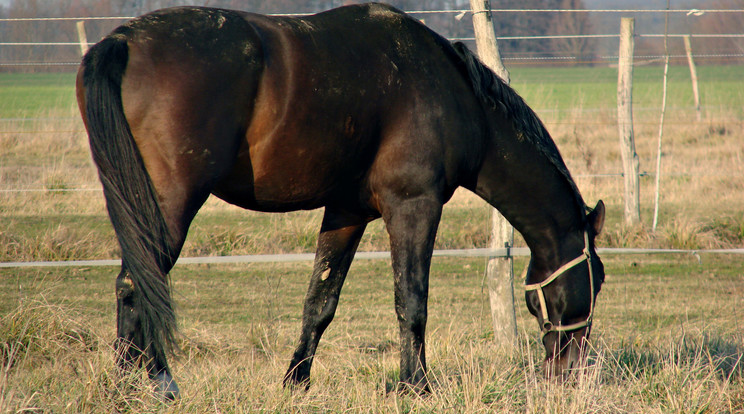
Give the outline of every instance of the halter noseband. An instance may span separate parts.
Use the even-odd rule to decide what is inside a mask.
[[[584,231],[584,247],[582,255],[561,266],[542,282],[531,284],[525,284],[525,291],[537,291],[539,301],[543,320],[542,329],[544,336],[551,332],[564,332],[577,330],[586,327],[591,327],[594,309],[594,280],[591,259],[591,255],[589,249],[589,242],[588,233]],[[589,273],[590,289],[590,311],[588,317],[583,321],[572,324],[555,326],[549,319],[543,288],[553,282],[570,269],[585,261],[587,261]]]

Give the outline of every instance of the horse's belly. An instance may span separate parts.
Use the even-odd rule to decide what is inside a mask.
[[[248,164],[239,162],[227,177],[219,182],[212,193],[228,202],[248,209],[262,211],[289,211],[303,209],[314,209],[325,205],[329,199],[341,196],[351,196],[355,191],[347,176],[339,173],[336,168],[318,163],[311,163],[286,156],[270,163],[255,162]],[[339,191],[342,186],[348,191]]]

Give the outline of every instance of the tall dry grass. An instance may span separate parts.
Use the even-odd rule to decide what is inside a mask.
[[[619,152],[619,142],[614,112],[608,110],[598,113],[596,118],[588,119],[579,109],[571,113],[564,119],[547,119],[546,122],[582,192],[589,202],[602,198],[610,207],[609,223],[598,243],[608,247],[643,247],[693,249],[741,247],[743,242],[741,224],[744,220],[744,193],[740,184],[744,178],[744,120],[723,109],[707,115],[701,122],[695,122],[693,112],[689,110],[677,110],[667,115],[662,143],[659,228],[657,232],[650,232],[655,190],[656,139],[658,132],[658,113],[638,113],[634,119],[636,148],[640,161],[640,170],[644,175],[641,179],[641,204],[642,226],[633,228],[625,226],[621,215],[624,193],[623,181],[619,175],[623,170]]]
[[[542,115],[589,205],[602,198],[609,208],[608,222],[598,244],[607,247],[642,247],[698,249],[740,247],[744,241],[744,219],[741,181],[744,176],[744,121],[722,111],[709,115],[701,123],[690,122],[688,111],[669,115],[665,131],[662,162],[660,225],[656,232],[649,231],[653,204],[656,124],[649,115],[636,120],[636,141],[642,171],[649,174],[641,179],[642,227],[630,228],[622,224],[623,187],[617,135],[611,112],[600,112],[594,117],[577,107],[569,112],[550,111]],[[79,121],[69,114],[46,120],[1,124],[7,131],[0,131],[0,184],[0,219],[7,223],[0,231],[0,256],[4,261],[112,258],[116,256],[116,247],[105,217],[105,210],[94,168],[89,159],[86,138]],[[322,212],[303,212],[279,216],[247,212],[211,198],[198,216],[184,250],[185,255],[221,255],[312,251]],[[458,191],[446,208],[436,248],[468,248],[485,246],[488,236],[488,208],[480,199],[465,191]],[[384,225],[373,222],[362,243],[361,250],[383,250],[388,247]],[[89,218],[84,229],[74,223],[82,217]],[[51,225],[44,229],[39,228],[39,219]]]

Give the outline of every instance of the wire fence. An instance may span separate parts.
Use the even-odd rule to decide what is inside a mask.
[[[499,14],[586,14],[607,15],[630,14],[642,16],[661,14],[699,17],[709,15],[740,15],[744,13],[744,9],[700,9],[694,8],[672,9],[559,9],[526,9],[492,8],[490,13]],[[576,63],[603,63],[617,59],[617,56],[605,54],[590,57],[554,52],[533,52],[529,57],[502,53],[504,60],[514,62],[522,62],[531,64],[542,62],[549,64],[564,61]],[[528,42],[551,41],[572,41],[613,40],[619,38],[619,33],[591,34],[574,33],[572,34],[557,34],[534,36],[503,35],[498,37],[499,41],[505,42],[524,41]],[[99,22],[126,21],[136,16],[80,16],[78,17],[14,17],[0,18],[0,24],[10,25],[21,23]],[[2,58],[0,65],[4,70],[47,67],[52,68],[72,67],[79,64],[79,60],[42,59],[38,60],[16,59],[9,61]],[[81,48],[81,42],[48,40],[36,41],[4,41],[0,37],[0,47],[19,48]],[[424,20],[429,16],[450,16],[451,20],[461,21],[466,16],[472,15],[471,9],[453,9],[451,10],[409,10],[408,13]],[[700,53],[693,56],[699,59],[744,59],[744,46],[728,53]],[[744,33],[691,33],[697,39],[724,39],[735,40],[744,39]],[[636,34],[638,39],[669,38],[680,38],[689,34],[649,34]],[[471,42],[475,41],[473,35],[448,35],[449,40]],[[311,13],[289,12],[285,13],[269,13],[269,15],[288,17],[306,16]],[[647,54],[637,57],[644,59],[658,59],[666,56],[655,54]],[[675,55],[670,58],[679,58],[684,56]],[[473,33],[469,27],[463,30]],[[95,42],[87,42],[87,47]]]
[[[490,8],[490,13],[600,13],[623,14],[631,13],[638,14],[654,14],[658,13],[673,14],[679,14],[699,16],[706,14],[717,14],[744,13],[744,9],[699,9],[695,8],[685,9],[533,9]],[[0,18],[0,22],[24,22],[47,21],[69,21],[92,20],[130,20],[137,16],[82,16],[80,17],[31,17],[9,18]],[[449,10],[410,10],[404,11],[408,14],[419,15],[454,14],[463,16],[467,14],[472,14],[472,9],[453,9]],[[313,13],[296,13],[266,13],[270,16],[287,17],[307,16]]]
[[[555,35],[533,36],[497,36],[497,41],[533,41],[556,40],[605,39],[618,39],[620,34],[593,34],[589,35]],[[547,52],[550,56],[504,56],[503,61],[548,62],[559,60],[568,60],[581,63],[586,57],[574,55],[560,55],[556,56],[557,52]],[[0,47],[64,47],[77,48],[81,46],[80,42],[0,42]],[[0,67],[29,67],[60,66],[79,66],[79,61],[60,62],[42,61],[26,61],[6,62],[0,61]],[[694,59],[721,58],[744,58],[744,51],[737,53],[696,53],[692,55]],[[724,34],[697,34],[693,36],[698,39],[744,39],[744,34],[728,33]],[[687,34],[635,34],[636,38],[642,39],[684,38]],[[592,61],[586,63],[612,62],[618,59],[618,55],[599,55],[591,57]],[[448,37],[448,40],[453,41],[474,42],[475,38],[471,36],[463,37]],[[662,59],[667,55],[655,54],[653,55],[634,55],[639,59]],[[688,55],[676,54],[670,54],[669,59],[683,59]],[[87,42],[85,46],[92,46],[95,42]]]
[[[175,265],[224,264],[311,262],[315,259],[315,253],[298,253],[294,254],[237,255],[233,256],[213,256],[179,257]],[[744,255],[744,249],[652,249],[630,248],[596,248],[597,253],[601,255],[635,255],[678,254],[693,256],[702,264],[702,255],[714,254],[733,255]],[[526,246],[494,249],[486,248],[434,250],[433,257],[483,258],[503,258],[526,257],[530,256],[530,251]],[[0,268],[63,267],[84,267],[121,266],[121,259],[102,259],[100,260],[70,260],[48,261],[0,262]],[[380,251],[378,252],[357,252],[354,257],[355,260],[390,260],[390,251]]]
[[[631,13],[640,15],[661,14],[692,16],[700,16],[708,14],[743,14],[744,9],[721,10],[715,9],[676,9],[671,10],[657,9],[648,10],[634,9],[605,9],[583,10],[551,9],[491,9],[492,13],[522,14],[528,13],[601,13],[614,15]],[[46,134],[84,134],[84,129],[26,129],[13,125],[11,130],[2,128],[2,123],[21,123],[29,121],[44,122],[60,118],[4,118],[0,113],[0,135],[19,134],[27,136]],[[34,186],[22,187],[12,187],[0,186],[0,194],[23,193],[55,193],[100,192],[97,182],[67,185],[63,188],[51,188]],[[102,21],[126,21],[135,16],[100,16],[84,17],[40,17],[0,18],[0,23],[11,24],[26,22],[34,23],[53,22]],[[499,41],[530,41],[588,39],[617,39],[619,34],[605,33],[607,34],[577,34],[534,36],[498,36]],[[64,48],[80,48],[80,42],[64,41],[54,41],[0,42],[0,47],[21,48],[41,47]],[[582,57],[574,55],[542,56],[526,56],[513,55],[505,56],[503,60],[515,62],[548,62],[564,60],[577,61]],[[63,66],[75,67],[80,61],[61,62],[39,61],[0,61],[0,67]],[[468,9],[456,9],[454,10],[411,10],[406,13],[422,17],[433,15],[449,15],[458,20],[472,12]],[[744,57],[744,48],[726,53],[709,53],[702,51],[693,54],[693,58],[727,58],[738,59]],[[744,39],[744,33],[695,33],[692,37],[702,39]],[[625,176],[622,172],[609,171],[591,174],[576,174],[575,178],[617,178]],[[680,33],[668,34],[642,33],[635,36],[640,39],[680,38],[687,35]],[[600,55],[592,58],[611,63],[618,60],[617,55]],[[664,55],[648,54],[650,55],[636,55],[636,59],[663,59]],[[665,173],[666,176],[687,177],[700,177],[700,174],[678,173]],[[607,125],[617,123],[615,119],[594,120],[595,125]],[[308,13],[273,13],[274,16],[302,16]],[[582,108],[581,112],[602,111],[608,108]],[[471,41],[475,38],[465,37],[450,37],[450,40]],[[641,108],[635,107],[634,111],[658,111],[660,108]],[[688,56],[680,54],[673,54],[668,57],[682,59]],[[643,172],[641,177],[653,177],[654,173]],[[741,175],[725,175],[729,178],[737,178]],[[85,42],[89,46],[95,42]],[[546,109],[543,111],[556,111],[553,109]]]

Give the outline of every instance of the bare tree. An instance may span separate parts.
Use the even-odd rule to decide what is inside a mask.
[[[187,4],[238,9],[258,13],[313,13],[348,4],[361,3],[366,0],[124,0],[11,0],[7,6],[0,9],[0,14],[7,17],[75,17],[98,16],[137,16],[156,9]],[[592,26],[584,13],[494,13],[493,20],[498,33],[505,36],[564,34],[583,34],[592,32]],[[0,37],[6,42],[76,42],[75,22],[54,21],[46,22],[0,22]],[[577,61],[582,61],[593,52],[593,43],[585,40],[574,39],[562,41],[535,40],[505,41],[499,43],[506,56],[552,56],[556,54],[578,56]],[[79,61],[79,48],[62,46],[35,46],[31,47],[5,46],[0,49],[0,62],[6,63],[61,62],[73,63]],[[436,14],[418,14],[413,17],[424,20],[425,24],[445,37],[472,38],[473,34],[471,15],[458,16],[452,13]],[[390,4],[402,10],[436,10],[469,9],[468,0],[387,0]],[[583,8],[583,0],[491,0],[492,8]],[[86,34],[90,41],[97,41],[125,20],[86,21]],[[0,66],[0,70],[70,70],[72,66]]]
[[[518,12],[516,13],[494,13],[494,23],[498,34],[505,36],[544,36],[557,34],[566,35],[572,35],[593,34],[593,27],[586,13],[532,12]],[[584,60],[582,56],[593,55],[594,43],[585,39],[563,39],[559,40],[506,40],[498,42],[504,55],[527,57],[565,55],[576,56],[577,62]],[[585,9],[583,0],[503,0],[491,3],[493,7],[508,9]]]
[[[693,44],[693,50],[704,50],[706,55],[716,55],[702,59],[697,58],[698,62],[731,64],[732,55],[744,53],[744,38],[695,38],[695,33],[720,34],[741,34],[744,27],[744,13],[707,13],[701,16],[687,16],[687,20],[690,24]],[[741,0],[719,0],[710,5],[710,9],[726,10],[743,8]],[[739,61],[741,58],[736,57]]]
[[[596,42],[594,39],[582,38],[560,38],[552,40],[551,45],[551,49],[557,54],[562,54],[573,57],[576,64],[592,64],[596,48]],[[594,33],[593,26],[588,13],[560,13],[552,20],[549,32],[552,35],[585,35]],[[584,10],[583,0],[562,0],[558,8],[570,10]]]

